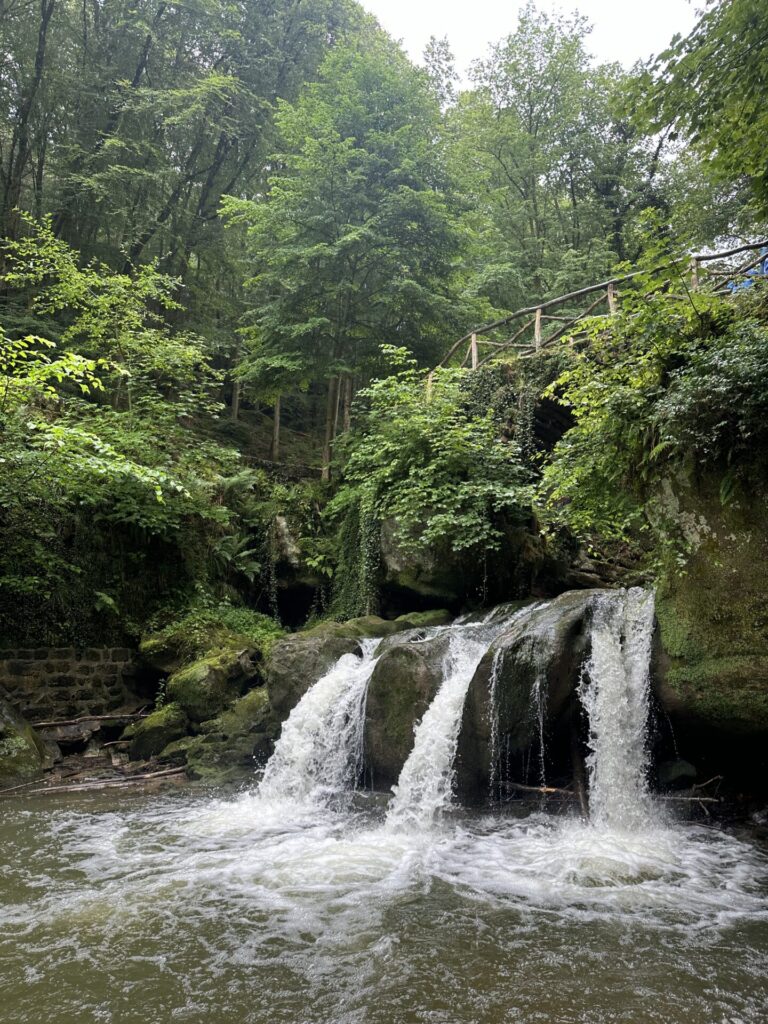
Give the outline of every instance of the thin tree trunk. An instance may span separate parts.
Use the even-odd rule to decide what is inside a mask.
[[[280,439],[281,417],[281,397],[277,396],[274,403],[273,424],[273,432],[271,450],[271,458],[273,462],[278,462],[280,453]]]
[[[338,430],[340,415],[340,408],[344,382],[344,377],[340,374],[336,383],[336,390],[334,416],[333,430],[332,439],[335,440],[338,435]]]
[[[233,385],[231,407],[231,419],[233,423],[238,421],[241,393],[241,384],[239,380],[234,380]]]
[[[349,431],[351,426],[351,407],[353,396],[353,385],[352,374],[347,374],[344,380],[344,394],[343,405],[342,428],[345,433]]]
[[[331,474],[331,459],[333,436],[337,403],[338,377],[333,377],[329,379],[327,397],[324,442],[322,456],[321,480],[329,482]]]

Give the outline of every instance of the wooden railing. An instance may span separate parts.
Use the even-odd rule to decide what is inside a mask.
[[[611,315],[618,312],[621,294],[619,286],[626,286],[639,277],[648,275],[646,271],[635,271],[521,309],[492,323],[474,328],[456,341],[437,366],[444,367],[467,345],[460,366],[477,369],[506,351],[515,350],[521,357],[531,356],[552,345],[566,335],[572,335],[579,322],[594,314],[602,304]],[[768,261],[768,239],[713,253],[694,254],[686,260],[677,260],[656,268],[654,274],[677,268],[677,274],[661,282],[660,289],[682,279],[684,286],[694,292],[704,288],[715,294],[726,294],[749,280],[751,271]],[[483,337],[523,320],[523,324],[509,337],[501,340]],[[571,310],[559,316],[554,311],[577,303],[583,299],[588,299],[587,305],[577,311]],[[748,262],[741,264],[726,261],[747,252],[752,253]],[[754,250],[760,250],[760,255],[754,258]]]

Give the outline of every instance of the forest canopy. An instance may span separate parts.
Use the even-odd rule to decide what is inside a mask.
[[[251,607],[298,622],[311,615],[364,613],[378,607],[387,542],[403,560],[457,559],[477,601],[486,597],[488,557],[529,532],[561,559],[581,543],[634,543],[654,519],[654,477],[690,452],[721,467],[728,494],[761,431],[766,336],[757,285],[745,301],[670,295],[653,268],[699,250],[761,239],[768,215],[767,127],[768,12],[759,0],[710,2],[689,37],[676,40],[654,61],[630,70],[592,58],[587,20],[525,6],[510,33],[478,57],[461,83],[447,41],[433,37],[419,66],[352,0],[272,0],[181,6],[157,0],[76,4],[69,0],[6,0],[0,9],[0,532],[0,610],[4,635],[53,642],[132,637],[197,608]],[[526,362],[509,349],[474,374],[457,363],[432,373],[457,339],[475,327],[639,267],[651,290],[587,324],[586,341]],[[733,405],[752,394],[737,418],[708,414],[714,403]],[[283,595],[293,585],[305,588],[299,611]]]

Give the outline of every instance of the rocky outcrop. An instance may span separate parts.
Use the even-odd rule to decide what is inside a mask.
[[[533,701],[534,688],[538,686],[549,724],[570,711],[570,704],[587,651],[591,608],[595,595],[606,592],[601,590],[587,590],[566,593],[516,619],[507,631],[494,641],[480,663],[471,682],[466,700],[457,756],[457,779],[459,792],[468,800],[486,796],[491,772],[491,753],[494,742],[512,761],[532,746],[538,729],[538,720]],[[495,694],[497,733],[493,740],[492,688]]]
[[[52,762],[51,753],[44,741],[38,736],[30,725],[15,711],[7,700],[0,696],[0,785],[7,786],[34,777],[50,766]]]
[[[189,725],[188,717],[179,705],[170,703],[155,711],[137,723],[128,727],[123,734],[124,738],[130,740],[129,756],[133,760],[147,760],[158,755],[170,743],[186,735]]]
[[[254,650],[215,652],[174,673],[167,682],[166,694],[169,700],[179,705],[194,724],[210,720],[222,711],[257,681],[261,681],[257,669],[257,656]]]
[[[365,739],[366,769],[370,783],[377,789],[389,787],[395,783],[413,746],[415,728],[443,682],[443,663],[449,642],[448,634],[429,639],[422,639],[423,633],[414,630],[412,642],[407,642],[407,636],[398,636],[396,645],[384,643],[369,684],[366,708]]]
[[[279,727],[271,707],[266,688],[261,687],[248,693],[215,719],[202,724],[201,734],[188,741],[181,741],[163,752],[162,757],[172,761],[176,759],[181,763],[186,763],[190,778],[213,784],[230,784],[254,779],[256,770],[265,765],[274,748],[274,740]]]
[[[281,721],[285,719],[307,690],[319,679],[345,654],[358,652],[362,638],[383,638],[414,629],[444,624],[450,621],[451,614],[443,609],[403,615],[393,621],[374,616],[368,616],[341,622],[323,622],[312,628],[285,638],[274,645],[266,667],[267,685],[273,710]]]
[[[695,764],[703,778],[720,772],[752,788],[758,779],[765,778],[768,765],[768,591],[765,568],[768,563],[768,522],[765,515],[768,487],[755,481],[750,492],[738,491],[723,504],[718,480],[668,481],[664,493],[667,514],[681,527],[692,553],[682,574],[670,569],[658,588],[656,606],[660,632],[655,674],[658,698],[672,725],[680,755]]]
[[[356,652],[359,648],[359,635],[339,634],[330,631],[325,634],[297,634],[280,641],[274,647],[266,667],[267,686],[272,707],[279,720],[283,721],[308,689],[329,670],[342,655]]]

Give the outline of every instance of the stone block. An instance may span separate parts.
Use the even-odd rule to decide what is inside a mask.
[[[129,662],[133,660],[135,652],[127,648],[115,648],[111,650],[111,662]]]

